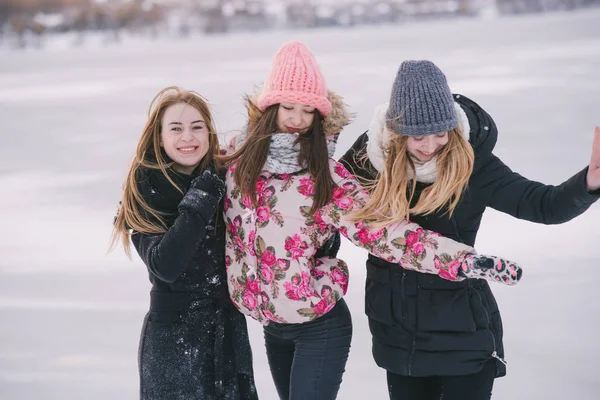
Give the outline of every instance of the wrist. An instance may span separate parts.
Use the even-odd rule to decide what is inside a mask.
[[[589,193],[593,193],[598,192],[600,191],[600,186],[598,185],[595,186],[590,184],[589,182],[586,182],[586,189]]]
[[[586,189],[589,192],[596,192],[600,190],[600,182],[592,182],[592,180],[590,176],[590,168],[588,167],[586,175],[585,183]]]

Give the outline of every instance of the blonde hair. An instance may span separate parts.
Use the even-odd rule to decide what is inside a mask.
[[[413,172],[412,176],[416,177],[415,166],[407,150],[408,136],[392,134],[389,144],[383,149],[386,156],[384,168],[376,179],[365,183],[365,187],[370,193],[370,198],[362,209],[354,211],[349,217],[354,223],[364,219],[372,228],[385,226],[408,219],[411,214],[426,215],[445,208],[444,214],[452,215],[467,185],[473,170],[474,154],[472,147],[464,137],[460,129],[457,128],[448,132],[448,142],[439,152],[436,163],[437,175],[435,182],[423,190],[419,199],[413,207],[410,206],[415,194],[416,184],[415,178],[409,179],[408,172],[410,167]]]
[[[148,118],[137,146],[136,152],[125,181],[120,209],[115,219],[110,247],[112,250],[120,238],[127,256],[131,256],[130,245],[130,238],[134,231],[140,233],[155,234],[164,233],[168,228],[164,218],[165,214],[150,207],[140,192],[138,185],[139,172],[141,168],[160,170],[165,177],[177,190],[181,191],[166,171],[173,166],[173,162],[166,160],[161,150],[161,141],[162,119],[167,108],[178,103],[185,103],[197,109],[203,118],[209,134],[209,150],[200,163],[199,169],[203,169],[212,164],[215,155],[219,153],[218,137],[215,131],[209,107],[206,100],[196,92],[184,90],[176,86],[170,86],[160,91],[151,102],[148,113]]]

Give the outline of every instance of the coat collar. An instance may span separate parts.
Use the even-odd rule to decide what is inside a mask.
[[[369,139],[367,143],[367,153],[369,160],[376,170],[381,172],[385,165],[385,150],[389,142],[390,135],[396,135],[388,130],[385,123],[388,103],[384,103],[376,108],[367,133]],[[469,120],[465,112],[458,103],[454,103],[455,110],[458,116],[459,127],[468,140],[471,129]]]

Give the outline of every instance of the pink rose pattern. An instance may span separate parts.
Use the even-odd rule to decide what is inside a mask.
[[[309,177],[304,177],[299,180],[300,184],[297,189],[299,193],[300,193],[306,197],[309,197],[313,196],[314,192],[314,180]]]
[[[356,224],[347,222],[346,215],[365,204],[368,194],[342,165],[332,160],[330,166],[335,185],[330,203],[310,216],[310,210],[314,193],[314,180],[306,174],[292,174],[276,175],[263,171],[256,183],[257,205],[253,204],[233,183],[232,172],[234,165],[228,170],[227,181],[228,192],[225,202],[226,239],[228,280],[231,298],[239,310],[266,324],[272,321],[287,323],[298,323],[315,319],[328,312],[347,291],[349,279],[347,264],[343,261],[331,258],[314,259],[314,254],[336,229],[354,243],[387,260],[401,263],[404,268],[451,277],[455,262],[460,266],[461,257],[471,252],[472,248],[448,240],[410,223],[403,223],[384,229],[370,229],[363,221]],[[447,249],[442,254],[440,248]]]
[[[457,280],[458,275],[458,271],[461,266],[461,261],[467,254],[463,252],[459,252],[452,256],[448,254],[444,253],[434,256],[434,264],[438,272],[439,276],[445,279],[450,280]]]
[[[305,257],[305,252],[308,248],[308,244],[306,241],[302,241],[299,234],[296,234],[292,237],[287,237],[285,240],[285,249],[287,252],[287,257],[296,260],[301,257]]]
[[[438,250],[438,238],[441,237],[437,234],[434,234],[419,227],[415,230],[406,230],[404,236],[404,240],[398,238],[392,241],[392,245],[396,248],[402,250],[404,253],[400,261],[401,265],[408,264],[414,265],[418,270],[422,269],[422,263],[427,256],[427,249]],[[437,262],[434,256],[434,265]]]

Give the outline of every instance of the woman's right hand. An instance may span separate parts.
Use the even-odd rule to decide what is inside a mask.
[[[594,138],[592,146],[592,154],[591,159],[588,170],[586,179],[587,189],[589,192],[600,190],[600,127],[596,127],[594,133]]]
[[[466,256],[459,269],[457,276],[465,278],[469,278],[484,279],[509,285],[514,285],[518,283],[522,276],[522,268],[517,264],[511,261],[495,256],[471,254]]]
[[[213,171],[209,167],[203,171],[203,173],[192,180],[190,187],[179,204],[179,209],[197,212],[203,208],[209,206],[213,208],[215,203],[218,203],[224,195],[226,190],[224,181]]]

